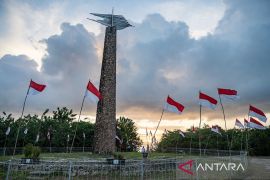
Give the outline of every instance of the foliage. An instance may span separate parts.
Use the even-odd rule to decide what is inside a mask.
[[[31,158],[32,154],[33,145],[31,144],[27,144],[24,148],[24,154],[26,158]]]
[[[10,125],[11,129],[10,134],[7,136],[6,147],[14,147],[17,130],[19,126],[21,127],[18,139],[17,147],[22,147],[26,144],[31,143],[36,146],[45,147],[67,147],[67,135],[71,136],[68,145],[71,146],[72,141],[77,125],[77,130],[76,137],[74,143],[74,147],[81,147],[85,144],[85,147],[93,147],[95,124],[90,122],[85,119],[78,121],[76,118],[76,114],[71,110],[65,107],[63,108],[58,108],[50,114],[47,108],[41,116],[35,115],[27,115],[20,119],[13,119],[12,114],[8,114],[4,112],[2,116],[0,114],[0,146],[3,147],[5,142],[5,132]],[[139,137],[137,133],[137,129],[134,123],[131,119],[121,117],[121,118],[117,120],[117,134],[122,140],[123,138],[123,143],[120,148],[120,144],[118,141],[117,144],[118,148],[124,151],[135,151],[141,146],[142,142]],[[36,143],[35,141],[38,133],[39,135],[39,141]],[[28,133],[24,135],[24,131],[27,127]],[[49,131],[50,133],[50,138],[47,137]],[[86,135],[84,140],[83,133]],[[26,148],[29,146],[31,145],[27,145]],[[37,152],[38,155],[38,149]]]
[[[38,158],[40,155],[41,151],[40,147],[36,146],[33,146],[33,144],[29,144],[31,143],[27,144],[24,148],[24,154],[25,158]]]
[[[231,145],[231,150],[242,150],[246,150],[246,136],[248,140],[248,149],[250,155],[263,155],[265,156],[270,155],[270,143],[265,143],[270,141],[270,131],[269,127],[265,130],[257,130],[255,129],[249,130],[231,129],[227,131],[221,130],[221,135],[215,134],[217,133],[212,132],[209,126],[205,126],[199,130],[198,129],[193,133],[189,128],[185,134],[184,138],[179,134],[179,130],[169,131],[163,134],[161,139],[157,147],[157,151],[161,152],[166,151],[167,148],[190,148],[190,143],[192,138],[191,148],[199,148],[199,133],[201,136],[201,148],[213,149],[217,149],[228,150],[228,145],[227,136],[228,136],[230,147]]]
[[[37,146],[33,146],[32,151],[32,158],[38,158],[39,157],[41,152],[41,148]]]
[[[126,151],[124,152],[131,151],[137,151],[142,144],[142,142],[137,132],[137,128],[135,125],[134,121],[128,118],[123,117],[119,117],[121,118],[117,119],[117,128],[116,133],[117,131],[117,135],[121,140],[123,142],[119,142],[119,140],[117,140],[117,148],[121,151]]]
[[[123,154],[119,153],[114,153],[113,155],[114,159],[118,159],[121,160],[125,159]]]

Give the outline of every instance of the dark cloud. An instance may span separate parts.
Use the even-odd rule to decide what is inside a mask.
[[[119,114],[132,107],[142,107],[153,111],[159,111],[168,93],[187,106],[186,114],[191,114],[198,111],[198,91],[201,90],[218,99],[216,88],[221,87],[237,89],[242,97],[238,103],[225,102],[225,107],[229,117],[242,116],[247,113],[248,103],[254,103],[269,113],[270,87],[268,78],[270,74],[269,70],[270,64],[268,53],[270,52],[270,6],[269,1],[239,1],[225,0],[225,4],[227,9],[223,17],[220,21],[214,33],[198,40],[192,39],[189,35],[189,28],[184,22],[168,22],[159,14],[148,15],[140,24],[133,23],[136,27],[123,30],[118,32],[118,49],[117,102]],[[13,82],[20,82],[25,83],[30,77],[34,76],[48,83],[47,95],[40,96],[39,108],[45,108],[65,105],[74,108],[78,108],[80,103],[85,85],[89,77],[93,79],[95,84],[99,84],[100,64],[96,52],[97,43],[103,44],[104,33],[97,37],[90,33],[81,25],[72,25],[65,23],[61,25],[62,33],[43,40],[47,47],[47,54],[42,61],[41,72],[36,71],[36,64],[23,56],[5,56],[0,60],[0,64],[6,64],[0,66],[0,77],[7,87],[7,91],[1,93],[1,102],[0,107],[10,109],[23,98],[23,90],[16,87]],[[220,110],[214,111],[204,110],[210,119],[221,118]],[[94,106],[86,106],[88,110],[96,111]],[[17,97],[10,101],[8,97]],[[11,91],[16,88],[17,94]]]
[[[54,109],[58,106],[66,106],[78,110],[88,79],[91,78],[94,83],[98,85],[98,76],[100,69],[96,53],[94,35],[86,31],[86,29],[81,25],[71,25],[67,23],[63,23],[61,26],[62,33],[59,35],[55,35],[41,41],[47,45],[47,53],[42,60],[41,72],[37,70],[37,65],[34,60],[30,60],[25,56],[17,56],[7,55],[1,58],[0,63],[0,73],[1,81],[6,90],[1,92],[1,99],[0,106],[2,110],[19,112],[17,110],[21,108],[21,104],[25,95],[30,78],[32,78],[38,82],[43,83],[47,85],[46,91],[40,95],[28,97],[28,102],[32,105],[27,108],[32,109],[35,111],[42,111],[46,108]],[[86,102],[86,108],[90,108],[89,107]]]
[[[199,89],[217,98],[216,88],[221,87],[237,89],[240,93],[241,99],[237,104],[242,106],[228,116],[242,115],[246,113],[249,103],[257,104],[267,111],[270,107],[268,103],[270,99],[270,86],[268,82],[270,63],[268,53],[270,50],[270,35],[269,37],[270,25],[269,16],[270,10],[269,1],[225,1],[227,9],[215,32],[199,40],[194,40],[189,37],[187,33],[188,29],[183,23],[167,22],[161,17],[157,15],[148,16],[142,24],[136,26],[136,30],[130,30],[129,35],[131,38],[127,38],[125,42],[132,42],[134,35],[137,39],[136,42],[127,49],[123,47],[123,51],[127,51],[124,58],[120,61],[124,67],[122,73],[119,77],[121,81],[122,85],[119,83],[120,89],[119,96],[124,107],[129,107],[125,105],[127,99],[136,105],[143,104],[148,108],[154,107],[158,108],[167,94],[171,94],[188,106],[186,111],[191,112],[197,111],[198,107],[196,103]],[[213,112],[208,115],[212,118],[218,118],[219,114]],[[237,108],[233,104],[226,107],[229,111]],[[159,29],[167,29],[165,34]],[[122,83],[127,80],[129,83]],[[121,86],[129,89],[121,88]]]

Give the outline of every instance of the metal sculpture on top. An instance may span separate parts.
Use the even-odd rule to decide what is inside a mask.
[[[87,18],[88,19],[99,23],[108,27],[112,27],[115,26],[117,30],[121,30],[127,27],[132,27],[131,23],[130,25],[129,22],[121,15],[114,15],[112,10],[112,14],[105,14],[93,13],[89,13],[95,16],[101,17],[103,19],[98,20]]]

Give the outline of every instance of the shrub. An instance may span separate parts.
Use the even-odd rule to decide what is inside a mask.
[[[38,158],[41,152],[41,148],[37,146],[33,146],[32,151],[32,158]]]
[[[31,144],[27,144],[24,148],[24,154],[26,158],[31,158],[32,154],[33,145]]]
[[[114,155],[113,153],[114,159],[122,160],[125,159],[123,155],[121,154],[119,154],[115,153]]]
[[[24,148],[24,152],[25,158],[33,158],[37,159],[39,156],[41,152],[41,151],[40,147],[36,146],[34,146],[31,144],[27,144]]]

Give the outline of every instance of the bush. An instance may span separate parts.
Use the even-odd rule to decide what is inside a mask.
[[[113,153],[114,159],[122,160],[125,159],[123,155],[121,154],[114,153],[114,155]]]
[[[32,157],[32,153],[33,145],[31,144],[27,144],[24,148],[24,152],[25,158],[31,158]]]
[[[32,151],[32,158],[36,158],[36,160],[39,156],[41,152],[41,148],[37,146],[33,146]]]
[[[36,146],[34,146],[31,144],[27,144],[24,148],[24,152],[25,158],[32,158],[37,159],[39,156],[41,152],[41,151],[40,147]]]

